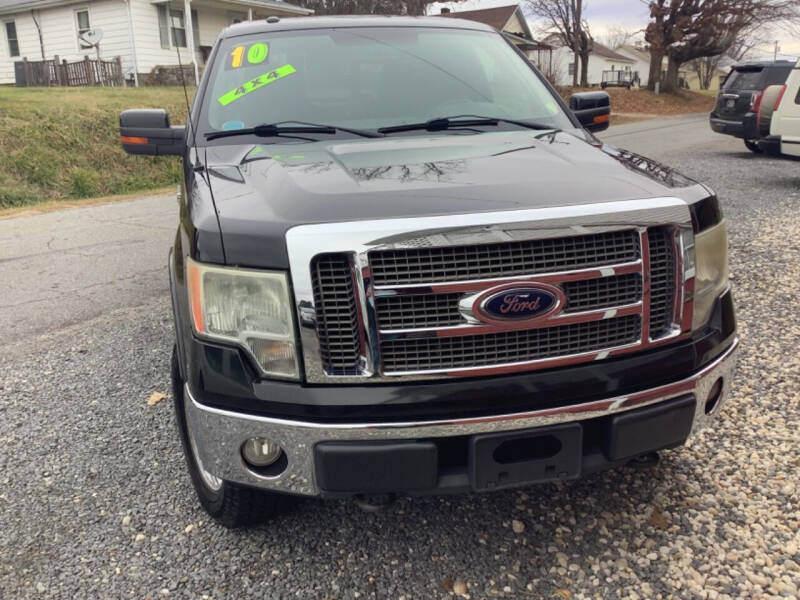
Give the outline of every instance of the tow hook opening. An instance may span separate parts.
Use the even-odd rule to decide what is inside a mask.
[[[396,495],[392,493],[382,493],[380,494],[359,494],[354,497],[354,500],[357,506],[363,511],[373,513],[381,511],[385,509],[394,503],[396,499]]]
[[[629,461],[628,465],[634,468],[650,468],[656,466],[660,460],[660,454],[654,451],[637,456]]]
[[[716,381],[709,392],[705,404],[705,414],[710,415],[716,410],[722,397],[723,389],[723,380],[720,376]]]

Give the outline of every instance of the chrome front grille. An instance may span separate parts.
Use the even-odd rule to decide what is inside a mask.
[[[558,367],[640,351],[690,335],[693,280],[693,236],[688,208],[684,202],[668,198],[554,209],[444,217],[301,226],[287,234],[294,289],[297,296],[306,379],[312,383],[366,383],[481,375]],[[538,286],[552,290],[558,297],[557,309],[527,321],[489,320],[476,308],[481,300],[500,290]],[[315,323],[308,323],[309,298],[302,290],[312,290]]]
[[[642,301],[642,276],[638,273],[593,279],[566,282],[562,285],[567,301],[564,311],[568,313],[595,310],[603,308],[633,304]]]
[[[376,309],[379,325],[382,330],[405,329],[411,329],[427,327],[441,327],[458,325],[464,323],[464,319],[458,309],[458,304],[463,295],[462,293],[446,293],[444,294],[418,294],[395,296],[385,296],[376,298]]]
[[[380,296],[375,300],[379,326],[381,330],[392,330],[455,326],[468,323],[457,307],[464,293],[437,293],[432,294],[416,294],[389,296]],[[567,301],[563,312],[568,313],[596,310],[603,308],[636,304],[642,300],[642,277],[638,272],[625,275],[565,282],[562,286]]]
[[[648,233],[650,256],[650,277],[651,281],[649,315],[650,313],[650,338],[657,338],[668,333],[672,326],[675,294],[675,265],[674,250],[672,242],[672,229],[662,227],[660,228],[651,228]]]
[[[573,355],[637,342],[641,335],[641,319],[638,314],[618,318],[578,323],[553,327],[457,337],[398,340],[381,343],[381,354],[385,372],[401,374],[405,372],[448,371],[458,369],[487,367]]]
[[[372,277],[375,285],[397,285],[427,282],[460,281],[474,279],[486,279],[588,268],[637,260],[639,256],[639,237],[636,231],[629,230],[551,239],[543,239],[479,245],[372,251],[369,256]]]
[[[316,257],[312,263],[314,303],[316,308],[316,324],[320,342],[320,355],[327,372],[340,375],[355,374],[358,369],[361,353],[355,289],[347,255],[335,254],[325,254]]]

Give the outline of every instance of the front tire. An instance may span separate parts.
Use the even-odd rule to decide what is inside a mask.
[[[763,152],[756,141],[749,140],[745,139],[744,142],[745,146],[753,153],[759,154]]]
[[[263,491],[219,479],[205,469],[200,460],[196,445],[187,426],[183,386],[178,363],[177,348],[173,346],[171,365],[172,388],[176,418],[188,471],[198,499],[207,513],[224,526],[230,528],[251,526],[262,523],[282,512],[286,508],[288,496]]]

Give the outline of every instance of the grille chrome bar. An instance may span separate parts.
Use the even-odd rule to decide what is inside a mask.
[[[370,252],[371,271],[375,286],[410,284],[417,282],[437,282],[453,280],[491,279],[502,276],[525,275],[529,277],[541,273],[588,268],[638,260],[639,254],[639,240],[634,230],[622,230],[591,234],[486,244],[405,249],[379,250]]]
[[[381,348],[385,373],[399,375],[423,372],[454,372],[477,367],[496,366],[501,368],[510,364],[534,365],[543,359],[569,356],[575,358],[610,347],[620,347],[637,342],[641,336],[641,321],[639,315],[629,315],[613,320],[581,322],[566,326],[551,327],[535,330],[513,330],[482,335],[472,335],[459,338],[430,338],[384,342]]]
[[[504,329],[500,325],[479,328],[482,323],[466,319],[459,310],[459,303],[463,301],[469,302],[470,296],[455,292],[442,293],[387,295],[375,297],[381,335],[390,334],[396,330],[419,332],[426,331],[440,331],[442,336],[461,335],[453,331],[464,329],[466,333]],[[630,309],[636,309],[642,305],[642,277],[640,273],[585,280],[568,280],[561,285],[566,297],[566,305],[561,313],[546,319],[511,322],[505,329],[526,329],[613,317],[620,311],[632,314]],[[543,283],[538,279],[533,283],[523,280],[519,283],[536,285]]]
[[[529,281],[534,280],[541,283],[560,283],[600,278],[610,276],[642,272],[643,268],[641,259],[636,261],[606,266],[601,268],[581,269],[570,271],[563,271],[541,274],[533,276],[529,275],[479,280],[453,281],[425,284],[416,284],[392,286],[373,286],[375,297],[408,294],[463,292],[464,293],[480,291],[486,288],[509,283]]]
[[[422,338],[434,337],[439,338],[458,337],[512,331],[523,331],[553,327],[565,326],[577,323],[600,321],[625,316],[642,314],[642,302],[606,309],[561,315],[547,320],[511,323],[505,326],[482,324],[464,324],[446,327],[424,327],[412,329],[380,330],[380,336],[382,341],[393,339]]]
[[[346,256],[353,276],[357,335],[360,346],[359,364],[354,373],[335,372],[320,360],[326,333],[320,326],[300,328],[306,380],[311,383],[370,383],[485,375],[553,367],[607,358],[675,341],[689,334],[694,278],[693,236],[688,208],[684,202],[670,197],[635,201],[469,215],[299,226],[286,233],[296,302],[308,310],[309,265],[320,253]],[[450,277],[435,264],[438,281],[427,281],[401,268],[395,284],[388,284],[385,267],[381,285],[376,285],[374,256],[391,250],[391,265],[400,264],[405,253],[412,252],[418,260],[420,252],[442,247],[475,256],[472,247],[519,248],[519,242],[535,241],[545,248],[561,247],[580,248],[594,257],[596,250],[586,247],[586,240],[634,240],[635,253],[615,262],[588,266],[578,261],[564,269],[537,273],[518,273],[501,266],[498,278],[496,263],[484,260],[480,269],[490,267],[487,279],[473,279],[474,264]],[[499,285],[519,284],[547,284],[558,287],[566,300],[560,312],[527,322],[484,323],[464,311],[471,297]],[[668,235],[672,262],[670,317],[655,339],[650,339],[650,235],[654,228]],[[467,344],[486,349],[484,360],[457,367],[462,358],[456,353],[436,364],[436,349],[462,347]],[[542,339],[559,340],[556,336],[576,331],[602,331],[605,338],[584,337],[573,347],[538,348]],[[464,297],[458,316],[449,301]],[[500,349],[485,345],[490,341],[507,344]],[[508,340],[523,340],[519,348],[507,345]],[[636,321],[636,336],[631,337],[631,321]],[[502,348],[514,350],[518,355],[503,354]],[[423,347],[423,355],[406,352]],[[575,299],[571,309],[567,292]]]

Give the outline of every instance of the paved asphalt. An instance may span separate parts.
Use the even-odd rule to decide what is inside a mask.
[[[666,453],[656,470],[616,470],[579,481],[484,495],[401,500],[384,512],[366,515],[349,502],[302,501],[285,517],[249,531],[228,531],[209,521],[196,502],[185,471],[168,399],[150,408],[145,402],[153,391],[169,393],[168,363],[172,332],[165,261],[177,218],[175,198],[167,195],[0,221],[0,599],[149,597],[440,598],[463,592],[473,598],[746,598],[797,597],[800,580],[800,519],[798,386],[800,329],[795,319],[800,280],[800,163],[749,154],[740,141],[710,133],[704,115],[613,127],[602,136],[608,142],[661,160],[714,187],[721,197],[731,233],[732,268],[744,348],[736,391],[717,428],[704,432],[683,450]]]

